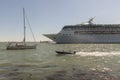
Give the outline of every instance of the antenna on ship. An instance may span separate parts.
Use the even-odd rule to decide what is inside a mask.
[[[89,25],[93,24],[93,20],[95,17],[91,18],[89,18],[88,23],[89,24],[91,24]]]
[[[86,22],[82,22],[81,24],[92,25],[93,23],[94,25],[93,20],[95,17],[93,17],[89,18],[90,19]]]

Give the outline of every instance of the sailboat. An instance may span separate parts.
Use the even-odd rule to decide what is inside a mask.
[[[23,7],[23,16],[24,30],[24,37],[22,42],[8,42],[8,44],[6,48],[8,50],[19,50],[32,49],[36,49],[37,45],[37,44],[28,45],[26,42],[26,25],[25,27],[26,21],[26,19],[25,16],[26,18],[25,13],[25,9]]]

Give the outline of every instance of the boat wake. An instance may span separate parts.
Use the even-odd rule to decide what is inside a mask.
[[[76,55],[85,56],[116,56],[120,55],[120,52],[77,52]]]

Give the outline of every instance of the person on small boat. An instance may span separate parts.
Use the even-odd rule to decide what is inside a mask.
[[[17,46],[18,46],[17,42],[16,45]]]
[[[75,51],[72,53],[75,54],[77,52]]]

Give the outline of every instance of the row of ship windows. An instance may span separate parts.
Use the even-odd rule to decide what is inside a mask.
[[[66,29],[62,29],[65,31],[75,30],[79,30],[83,31],[81,30],[88,31],[93,31],[91,30],[98,31],[102,31],[100,30],[109,31],[116,31],[116,30],[120,31],[120,28],[70,28]]]
[[[63,34],[59,33],[59,35],[65,36],[76,35],[89,33],[87,34],[103,34],[101,33],[108,34],[120,34],[120,31],[86,31],[88,32],[84,31],[78,31],[80,32],[76,31],[75,30],[74,34]]]
[[[85,33],[97,33],[101,34],[102,33],[106,33],[107,35],[107,33],[111,34],[109,33],[114,34],[120,33],[120,31],[78,31],[80,32],[77,31],[75,32],[74,33],[74,34],[78,34]]]
[[[103,34],[100,32],[95,32],[97,33],[89,32],[82,32],[80,33],[68,34],[60,34],[63,36],[67,36],[74,35],[78,34],[76,35],[80,34],[84,34],[87,33],[92,34],[90,33],[95,34]],[[111,32],[112,33],[108,32],[104,32],[104,34],[120,34],[120,31],[119,33]]]
[[[73,34],[71,34],[60,34],[58,35],[69,36]]]

